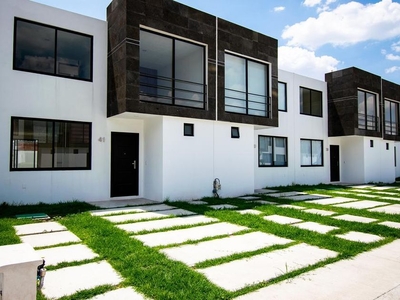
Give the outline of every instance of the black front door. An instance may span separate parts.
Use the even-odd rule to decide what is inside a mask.
[[[340,176],[339,157],[339,146],[337,145],[330,145],[330,178],[331,182],[335,182],[340,181]]]
[[[139,134],[133,133],[126,133],[112,132],[111,135],[111,197],[130,196],[137,196],[139,191]]]

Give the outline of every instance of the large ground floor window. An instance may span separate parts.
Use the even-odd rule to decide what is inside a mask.
[[[321,140],[317,140],[301,139],[301,166],[323,166],[323,141]]]
[[[259,167],[281,166],[287,166],[287,137],[259,136]]]
[[[12,171],[19,170],[60,170],[91,169],[91,123],[55,120],[11,117],[11,156],[10,168]]]

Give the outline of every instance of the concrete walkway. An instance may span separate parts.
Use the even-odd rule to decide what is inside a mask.
[[[400,299],[400,239],[366,253],[363,253],[350,260],[343,260],[301,275],[297,277],[261,289],[237,298],[239,300],[279,299],[286,300],[290,299],[303,300],[317,299],[322,300],[342,299],[351,300],[371,300],[375,299],[396,300]]]

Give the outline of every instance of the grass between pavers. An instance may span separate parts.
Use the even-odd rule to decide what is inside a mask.
[[[255,208],[262,212],[262,215],[240,214],[231,210],[214,210],[204,205],[195,205],[185,202],[176,202],[166,203],[224,221],[249,227],[253,231],[261,231],[294,240],[293,244],[302,242],[338,252],[339,256],[290,273],[285,272],[271,281],[250,286],[233,293],[225,291],[212,284],[202,275],[192,270],[182,263],[169,260],[155,248],[146,247],[140,242],[131,238],[129,234],[117,228],[112,223],[98,217],[92,217],[88,213],[66,216],[67,214],[96,209],[85,203],[74,203],[68,209],[68,202],[53,205],[25,206],[16,206],[0,205],[0,244],[12,244],[20,242],[12,226],[35,222],[31,220],[18,220],[8,218],[21,213],[43,212],[58,217],[58,221],[81,238],[83,243],[101,256],[97,259],[106,259],[125,279],[119,286],[133,286],[139,291],[155,299],[229,299],[300,274],[338,260],[351,257],[359,253],[370,250],[400,237],[400,230],[376,224],[376,222],[387,221],[400,222],[400,216],[355,209],[335,207],[330,205],[321,205],[306,201],[295,201],[271,197],[267,195],[259,195],[262,200],[333,211],[339,214],[348,214],[379,219],[374,223],[367,224],[333,219],[328,216],[321,216],[275,205],[262,205],[254,202],[233,198],[222,199],[212,198],[205,198],[209,205],[227,203],[238,206],[239,210]],[[263,216],[276,214],[338,227],[340,228],[325,234],[321,234],[287,225],[282,225],[263,220]],[[400,202],[377,198],[360,197],[351,193],[351,188],[341,186],[335,187],[327,186],[341,191],[350,190],[349,195],[339,195],[326,190],[324,186],[302,186],[279,188],[282,191],[303,191],[309,193],[325,194],[338,197],[347,197],[362,200],[381,201],[395,204]],[[344,233],[349,231],[359,231],[379,235],[385,238],[381,241],[369,244],[348,241],[335,237],[334,234]],[[199,263],[195,267],[203,268],[234,260],[272,251],[275,246]],[[115,289],[117,287],[103,286],[92,290],[80,292],[63,300],[87,299],[101,293]],[[81,263],[73,263],[55,266],[54,269]],[[186,228],[210,224],[210,223],[179,227]],[[176,228],[168,228],[150,232],[168,231]],[[38,299],[45,299],[39,292]],[[286,248],[288,244],[275,248]],[[373,190],[368,194],[374,194]]]
[[[87,213],[70,216],[59,221],[76,235],[95,252],[108,261],[116,271],[120,273],[124,279],[123,285],[128,286],[134,286],[136,290],[154,299],[230,299],[230,293],[212,284],[203,276],[187,267],[182,263],[170,260],[163,254],[154,249],[145,246],[137,240],[133,239],[125,232],[119,229],[109,222],[101,218],[92,216]]]

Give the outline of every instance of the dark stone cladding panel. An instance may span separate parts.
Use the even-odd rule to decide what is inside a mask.
[[[377,131],[362,130],[358,129],[358,108],[357,89],[362,89],[373,92],[378,94],[378,101],[380,101],[381,89],[381,78],[378,76],[360,69],[353,67],[325,74],[325,79],[328,86],[328,136],[335,136],[357,135],[366,136],[381,136],[381,128]],[[380,102],[378,107],[381,107]]]
[[[383,98],[400,102],[400,85],[394,83],[386,80],[382,80],[382,90]],[[384,140],[400,141],[400,135],[392,135],[384,134]]]
[[[215,119],[215,93],[216,69],[212,61],[215,61],[216,45],[216,17],[171,0],[114,0],[107,9],[109,32],[109,73],[108,78],[112,81],[108,86],[108,117],[125,112],[132,112],[206,119]],[[207,45],[208,72],[207,85],[206,109],[200,109],[172,106],[148,102],[140,102],[139,97],[139,42],[141,25],[169,35],[177,36]],[[115,48],[120,47],[125,49],[124,56],[125,70],[114,65],[121,65],[114,52],[120,54]],[[125,78],[125,82],[120,78]]]
[[[388,99],[398,101],[400,102],[400,85],[394,83],[383,79],[382,82],[382,91],[383,97],[384,99]]]
[[[278,127],[278,76],[277,53],[277,40],[257,32],[222,19],[218,19],[218,120],[232,122]],[[225,93],[224,80],[224,74],[225,70],[224,66],[225,52],[226,50],[252,58],[262,60],[270,63],[271,67],[270,71],[272,76],[272,96],[271,114],[268,118],[234,113],[225,112],[225,104],[224,97]]]

